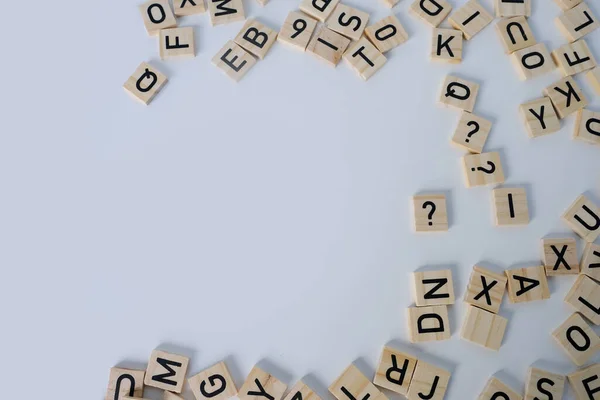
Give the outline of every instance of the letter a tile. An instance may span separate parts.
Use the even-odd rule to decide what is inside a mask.
[[[509,299],[511,303],[530,302],[530,301],[543,300],[550,298],[550,294],[549,290],[544,266],[530,267],[515,269],[505,271],[507,278]]]

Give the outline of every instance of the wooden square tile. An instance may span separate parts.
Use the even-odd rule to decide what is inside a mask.
[[[448,386],[451,375],[449,371],[424,362],[425,361],[418,361],[409,390],[407,397],[408,400],[421,400],[425,399],[432,400],[443,400]]]
[[[143,19],[144,25],[148,34],[151,36],[156,36],[160,30],[177,26],[177,22],[174,15],[168,0],[150,0],[138,6]]]
[[[466,179],[466,186],[470,188],[471,187],[504,183],[505,179],[499,152],[489,152],[486,153],[467,155],[462,158],[463,165]]]
[[[449,305],[454,304],[455,298],[453,285],[452,272],[449,268],[445,270],[423,271],[413,272],[413,288],[415,304],[418,306]]]
[[[109,380],[105,397],[105,400],[122,400],[123,396],[136,397],[141,397],[143,394],[145,370],[136,370],[113,367],[110,371]]]
[[[367,398],[370,400],[387,400],[387,397],[377,389],[375,385],[353,364],[350,364],[344,371],[329,387],[329,392],[338,400],[342,400],[363,399]]]
[[[138,67],[133,74],[123,85],[125,91],[144,104],[148,105],[167,82],[167,77],[155,68],[144,62],[143,61]]]
[[[549,299],[550,295],[544,266],[535,266],[533,267],[520,268],[505,271],[507,276],[508,292],[509,299],[511,303],[518,303]]]
[[[546,239],[542,239],[543,255],[543,260],[547,276],[554,276],[571,274],[576,276],[579,272],[579,262],[577,252],[576,241],[572,238],[562,238],[560,239],[548,238]]]
[[[573,42],[583,37],[598,28],[600,24],[597,18],[585,2],[581,2],[580,4],[565,12],[560,16],[555,19],[555,23],[564,36],[571,42]]]
[[[430,56],[433,61],[439,61],[453,63],[460,63],[462,60],[463,36],[461,31],[453,29],[434,28],[432,35],[432,43]]]
[[[310,41],[307,47],[307,51],[328,64],[333,67],[337,66],[345,51],[350,43],[350,40],[339,34],[325,27],[320,27]]]
[[[302,381],[298,381],[290,390],[284,400],[321,400],[321,398],[307,385]]]
[[[290,45],[304,52],[317,25],[317,21],[314,19],[301,12],[293,11],[288,14],[288,15],[277,38],[279,42]]]
[[[531,16],[531,0],[495,0],[495,9],[496,17],[505,17],[524,16],[528,17]]]
[[[206,0],[208,4],[208,8],[211,25],[213,26],[245,20],[245,13],[242,0]]]
[[[573,43],[565,44],[552,52],[552,57],[565,76],[570,76],[596,67],[596,61],[587,44],[584,39],[582,39]]]
[[[469,40],[482,30],[493,21],[494,17],[476,0],[468,0],[463,6],[458,9],[450,16],[449,21],[450,25],[454,28],[462,31],[466,39]]]
[[[555,0],[555,3],[564,11],[568,10],[583,2],[583,0]]]
[[[473,269],[470,278],[465,295],[464,302],[494,313],[498,313],[506,290],[507,277],[476,265]]]
[[[556,132],[561,129],[560,121],[549,97],[543,97],[520,105],[520,112],[523,119],[529,135],[532,138]]]
[[[263,400],[266,398],[269,400],[281,400],[286,389],[287,385],[268,373],[264,371],[257,366],[254,366],[238,393],[239,400]]]
[[[600,233],[600,209],[590,200],[584,195],[580,195],[562,216],[564,222],[576,233],[583,238],[586,242],[591,243],[595,241]]]
[[[582,273],[600,282],[600,244],[588,243],[585,248],[581,263],[581,273]]]
[[[570,359],[578,366],[584,365],[589,359],[595,355],[600,348],[600,338],[580,314],[574,313],[553,332],[552,335],[558,344],[565,352]]]
[[[452,5],[445,0],[415,0],[410,7],[409,12],[433,27],[436,27],[448,16],[452,9]]]
[[[219,68],[228,76],[236,82],[242,79],[245,75],[256,63],[256,59],[249,53],[243,49],[243,48],[232,41],[228,41],[225,45],[212,59],[212,64]]]
[[[374,384],[381,387],[402,395],[406,396],[418,361],[415,357],[401,352],[391,347],[385,346],[382,353],[374,379]]]
[[[481,153],[486,142],[490,131],[492,127],[492,122],[487,120],[484,118],[468,112],[463,111],[457,127],[451,140],[452,143],[472,153]]]
[[[565,77],[554,84],[549,86],[544,90],[544,94],[550,98],[558,115],[561,119],[573,113],[582,109],[587,106],[588,101],[583,92],[572,77]]]
[[[585,317],[595,325],[600,325],[600,284],[585,275],[579,275],[579,276],[565,298],[565,302],[571,305]]]
[[[597,95],[600,95],[600,67],[596,67],[589,71],[585,74],[587,80],[590,85],[594,90]]]
[[[409,338],[412,343],[447,340],[451,337],[447,306],[442,306],[412,307],[407,309],[408,324]]]
[[[413,204],[415,228],[416,232],[443,231],[448,231],[448,221],[446,203],[446,198],[444,194],[428,194],[413,196]]]
[[[164,29],[159,32],[159,52],[161,60],[184,57],[195,57],[194,31],[192,27],[181,27],[179,28]]]
[[[339,3],[327,21],[327,27],[332,30],[346,37],[355,41],[360,39],[368,23],[369,18],[369,14],[355,8]]]
[[[495,377],[491,377],[488,381],[483,391],[478,398],[478,400],[521,400],[523,399],[521,395],[513,390],[513,389]]]
[[[144,381],[144,385],[155,387],[163,390],[167,390],[176,393],[181,393],[189,362],[189,358],[187,357],[154,349],[151,354],[146,371]]]
[[[591,400],[595,400],[595,394],[600,392],[600,363],[597,363],[585,368],[574,372],[568,375],[568,379],[571,386],[576,395],[576,399]]]
[[[387,61],[386,57],[366,38],[364,37],[356,42],[353,42],[343,56],[344,59],[347,63],[363,80],[367,80],[379,70]]]
[[[506,318],[500,316],[473,306],[468,305],[466,315],[462,326],[461,335],[462,339],[466,340],[492,350],[498,351],[501,345],[508,321]]]
[[[248,19],[234,40],[234,42],[255,56],[262,60],[275,42],[277,37],[277,32],[254,19]]]
[[[537,43],[532,31],[525,17],[512,17],[514,18],[501,19],[496,25],[496,30],[507,54],[511,54],[516,51],[530,47]]]
[[[444,105],[471,112],[473,111],[479,90],[479,84],[471,81],[464,80],[454,76],[449,75],[445,78],[439,98],[439,102]]]
[[[237,395],[237,389],[233,380],[224,361],[222,361],[188,379],[188,384],[196,400],[227,400]]]
[[[380,52],[384,53],[402,44],[408,40],[408,34],[398,19],[394,15],[390,15],[367,27],[364,32],[365,36],[375,45]]]
[[[510,57],[513,64],[517,70],[521,79],[524,80],[531,79],[551,72],[556,69],[555,63],[549,51],[543,43],[538,43],[530,47],[513,52]]]
[[[565,376],[560,375],[536,368],[532,367],[529,369],[528,378],[526,383],[525,396],[524,400],[546,399],[561,400],[563,396],[565,383]]]
[[[495,222],[497,226],[504,226],[527,225],[529,222],[529,217],[527,195],[525,188],[497,188],[492,191],[494,201],[495,217]]]
[[[600,145],[600,112],[595,112],[585,109],[578,111],[573,137],[574,139],[581,140],[593,144]]]
[[[326,22],[325,21],[335,9],[340,0],[324,0],[320,1],[308,0],[302,0],[299,7],[303,12],[322,22]]]
[[[205,0],[173,0],[174,12],[175,16],[185,16],[203,13],[207,10],[205,4]]]

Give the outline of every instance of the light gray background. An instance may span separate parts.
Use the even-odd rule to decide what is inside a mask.
[[[584,191],[599,203],[600,148],[571,140],[574,118],[567,118],[560,133],[530,141],[517,112],[518,104],[539,97],[544,87],[561,78],[559,71],[531,81],[521,82],[492,25],[465,44],[464,63],[453,66],[429,62],[430,28],[408,14],[409,0],[403,0],[394,10],[410,34],[410,41],[390,53],[387,65],[365,84],[343,63],[334,70],[310,56],[278,45],[237,85],[209,63],[213,55],[240,30],[242,22],[211,28],[207,14],[181,18],[180,25],[196,28],[197,57],[189,60],[159,62],[156,38],[146,36],[136,1],[5,3],[5,21],[0,27],[4,41],[0,159],[0,250],[3,360],[1,368],[3,398],[22,398],[30,393],[58,399],[102,399],[112,365],[142,367],[156,346],[193,356],[188,372],[196,373],[225,357],[238,385],[258,361],[290,385],[305,375],[326,400],[326,386],[354,361],[371,376],[383,346],[389,342],[453,371],[448,400],[474,399],[491,375],[501,371],[521,389],[528,366],[539,360],[562,373],[575,369],[549,335],[572,311],[562,301],[574,278],[550,278],[552,298],[544,302],[502,306],[500,314],[511,320],[502,348],[497,354],[459,339],[465,307],[461,300],[472,265],[480,262],[500,268],[540,264],[541,238],[548,234],[571,235],[559,216]],[[442,79],[450,72],[482,83],[475,111],[495,123],[485,149],[501,152],[508,184],[527,187],[533,222],[523,228],[499,229],[492,223],[491,188],[465,188],[460,162],[463,153],[448,143],[460,113],[436,105]],[[451,307],[452,340],[413,346],[406,339],[405,310],[411,303],[409,273],[430,266],[450,266],[454,271],[458,303]],[[447,192],[451,227],[448,233],[421,236],[412,232],[411,195],[421,191]],[[120,86],[142,61],[148,60],[169,76],[168,85],[148,108],[130,99]],[[535,0],[531,22],[535,36],[552,50],[566,42],[552,23],[561,10],[550,0]],[[247,15],[277,28],[300,1],[273,0],[265,9],[245,0]],[[391,12],[377,1],[345,1],[370,12],[372,22]],[[600,57],[599,31],[586,37],[596,56]],[[600,105],[584,79],[578,78],[596,111]],[[158,392],[147,391],[147,397],[157,399]],[[597,16],[599,4],[590,4]],[[482,3],[493,11],[491,0]]]

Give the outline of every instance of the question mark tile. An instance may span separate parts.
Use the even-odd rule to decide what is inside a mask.
[[[451,140],[454,145],[467,150],[473,153],[481,153],[487,139],[492,126],[491,122],[474,114],[464,111],[462,114],[457,127]]]
[[[527,225],[530,220],[528,208],[528,203],[526,190],[523,188],[497,188],[492,191],[494,201],[495,217],[495,222],[497,226],[508,226]]]
[[[443,82],[442,89],[440,94],[439,101],[442,105],[448,106],[467,111],[472,112],[474,108],[479,89],[479,84],[453,76],[448,75]]]
[[[413,201],[415,228],[416,232],[448,231],[448,224],[446,202],[446,198],[444,194],[433,194],[431,195],[419,195],[413,196]]]
[[[480,153],[479,154],[467,155],[462,158],[466,179],[466,186],[470,188],[471,187],[504,183],[505,179],[499,153],[498,152]]]

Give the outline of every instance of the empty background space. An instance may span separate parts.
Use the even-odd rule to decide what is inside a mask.
[[[0,291],[3,398],[21,398],[32,390],[46,398],[103,399],[110,366],[143,367],[155,346],[191,356],[190,375],[225,358],[239,387],[254,364],[260,362],[290,386],[307,374],[323,399],[331,399],[325,388],[353,361],[371,377],[383,346],[388,342],[440,366],[453,369],[447,400],[475,399],[491,375],[503,371],[522,390],[528,366],[540,359],[563,374],[576,369],[549,334],[573,312],[562,300],[575,277],[550,278],[551,300],[535,303],[502,306],[500,314],[510,319],[503,345],[498,354],[461,340],[459,331],[466,308],[462,300],[472,266],[479,262],[501,268],[540,264],[542,237],[551,234],[573,236],[559,216],[583,192],[600,205],[600,148],[571,139],[575,117],[564,119],[560,132],[531,141],[517,111],[519,104],[541,96],[543,88],[561,78],[560,70],[530,81],[521,82],[492,24],[465,44],[463,64],[453,65],[429,62],[431,28],[407,13],[412,0],[402,0],[394,11],[410,35],[409,41],[387,54],[389,62],[366,84],[342,62],[335,70],[311,56],[277,44],[237,85],[209,63],[214,54],[243,27],[241,22],[211,28],[207,14],[179,18],[179,25],[195,27],[197,58],[160,62],[157,38],[147,36],[135,0],[67,1],[5,4],[5,21],[0,27],[4,42],[0,129]],[[532,222],[523,228],[494,227],[490,187],[466,189],[460,159],[465,153],[449,144],[461,113],[436,105],[442,81],[449,72],[482,84],[474,112],[494,122],[485,150],[501,152],[507,185],[527,187]],[[450,307],[451,341],[409,345],[404,310],[411,305],[410,273],[432,265],[453,268],[457,303]],[[447,193],[451,229],[446,234],[414,234],[410,196],[422,191]],[[168,76],[169,82],[148,108],[133,101],[121,86],[142,61],[148,61]],[[551,51],[566,42],[552,21],[562,12],[551,0],[533,0],[532,30]],[[247,14],[278,30],[289,12],[298,8],[299,0],[273,0],[263,9],[253,0],[244,0]],[[370,13],[373,23],[391,12],[377,0],[343,0]],[[600,30],[585,37],[596,58],[600,60]],[[576,77],[597,112],[600,104],[582,76]],[[600,17],[598,2],[587,0],[595,15]],[[492,0],[480,0],[492,12]],[[157,399],[158,392],[147,391],[147,397]],[[464,1],[449,0],[456,9]]]

